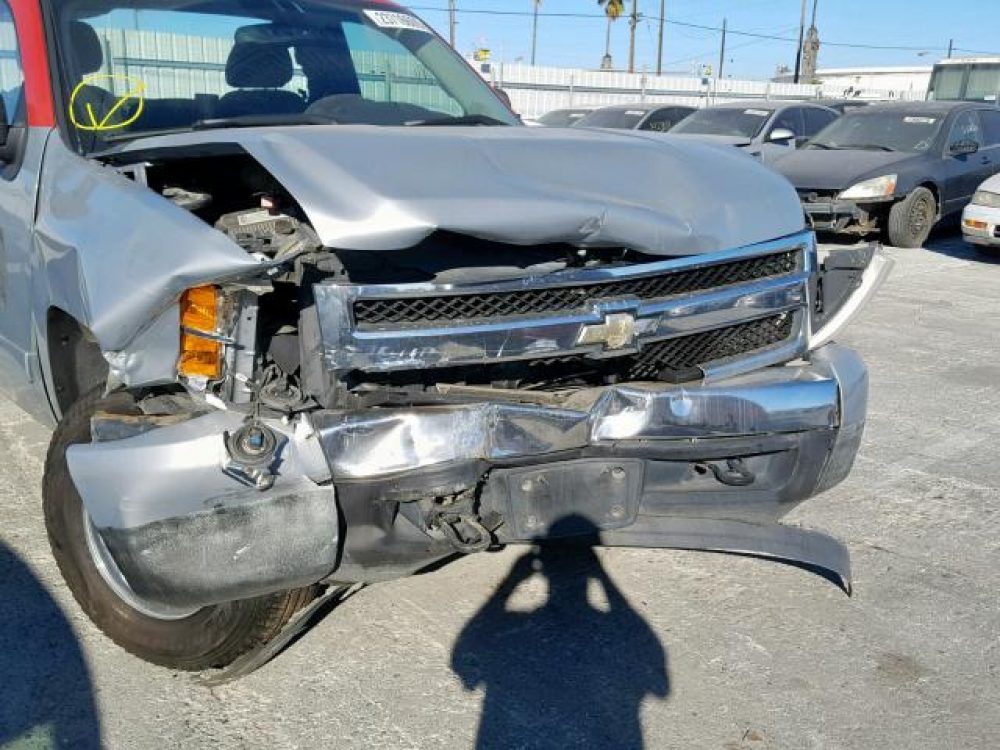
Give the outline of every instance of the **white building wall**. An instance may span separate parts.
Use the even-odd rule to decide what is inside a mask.
[[[821,69],[817,71],[817,77],[826,91],[861,92],[859,96],[867,98],[869,92],[878,92],[878,98],[884,98],[887,93],[892,98],[912,100],[925,98],[931,76],[932,66],[907,68],[867,68]]]

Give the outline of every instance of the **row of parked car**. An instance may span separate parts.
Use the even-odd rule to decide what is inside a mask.
[[[536,121],[543,126],[630,129],[693,139],[740,148],[788,178],[797,190],[809,223],[816,231],[863,236],[880,232],[889,244],[901,247],[921,247],[936,224],[964,213],[962,227],[967,239],[980,247],[1000,247],[1000,177],[991,179],[1000,172],[1000,109],[992,105],[963,102],[868,103],[856,100],[774,101],[730,102],[702,109],[664,104],[621,105],[597,109],[570,109],[553,111]]]

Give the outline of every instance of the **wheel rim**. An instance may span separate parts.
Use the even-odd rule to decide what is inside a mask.
[[[914,237],[920,237],[929,231],[932,221],[933,203],[926,198],[922,198],[914,203],[910,210],[909,223],[911,231]]]
[[[88,551],[97,570],[102,579],[117,597],[130,607],[145,616],[155,619],[169,621],[185,619],[198,612],[200,608],[190,609],[175,607],[164,604],[151,602],[136,595],[119,569],[105,543],[94,526],[87,512],[83,509],[83,523]]]

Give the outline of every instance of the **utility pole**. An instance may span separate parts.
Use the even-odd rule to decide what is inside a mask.
[[[949,41],[947,57],[950,59],[952,58],[954,46],[954,39],[950,39]]]
[[[638,4],[638,0],[632,0],[632,11],[630,19],[630,37],[629,60],[628,73],[635,73],[635,60],[636,38],[637,25],[639,21]]]
[[[537,38],[539,7],[542,0],[534,0],[533,5],[533,21],[532,42],[531,65],[535,66],[536,62]]]
[[[805,29],[805,25],[807,9],[807,0],[802,0],[798,44],[796,52],[796,59],[794,75],[794,83],[799,84],[800,78]]]
[[[719,64],[717,76],[720,81],[723,79],[725,59],[725,55],[727,38],[727,19],[724,18],[722,26],[721,46]]]
[[[657,68],[657,74],[658,76],[662,75],[663,49],[664,45],[665,13],[666,7],[666,0],[661,0],[660,7],[658,43]]]
[[[456,48],[456,0],[449,0],[448,4],[449,20],[449,41],[452,48]]]

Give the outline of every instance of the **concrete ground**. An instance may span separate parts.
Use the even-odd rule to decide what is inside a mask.
[[[39,490],[47,434],[16,409],[0,401],[0,437],[8,447],[0,474],[0,747],[219,748],[460,748],[481,747],[518,748],[602,747],[737,748],[994,748],[1000,744],[1000,266],[977,256],[952,235],[918,251],[893,251],[899,266],[878,300],[842,339],[861,350],[872,368],[871,426],[856,470],[848,482],[795,512],[792,522],[833,533],[850,544],[855,570],[855,595],[849,599],[831,584],[803,570],[757,559],[688,552],[617,550],[543,560],[536,576],[519,550],[472,557],[425,577],[372,587],[347,602],[280,658],[241,682],[209,690],[192,677],[148,666],[114,647],[84,618],[66,590],[50,557],[41,516]]]

